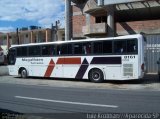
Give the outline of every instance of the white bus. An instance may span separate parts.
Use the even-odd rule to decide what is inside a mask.
[[[134,35],[130,35],[117,37],[107,38],[100,38],[80,40],[67,41],[55,42],[41,43],[37,43],[22,45],[18,45],[10,48],[8,56],[9,64],[9,74],[18,76],[19,74],[23,79],[29,76],[34,77],[46,77],[65,78],[88,79],[94,82],[101,82],[104,80],[122,80],[139,79],[144,76],[144,49],[145,41],[143,36],[139,34]]]

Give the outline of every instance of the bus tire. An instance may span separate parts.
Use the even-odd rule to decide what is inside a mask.
[[[94,82],[95,83],[99,83],[104,81],[104,77],[103,72],[99,69],[96,68],[91,70],[90,69],[89,76],[90,81]]]
[[[27,71],[24,67],[21,71],[21,78],[27,78]]]

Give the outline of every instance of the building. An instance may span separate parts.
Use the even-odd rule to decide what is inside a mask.
[[[5,51],[11,46],[13,45],[22,44],[35,43],[46,42],[61,41],[65,39],[64,36],[65,38],[64,31],[65,33],[64,29],[59,29],[55,31],[55,29],[48,29],[50,28],[44,29],[34,26],[30,26],[28,29],[28,27],[24,27],[20,29],[16,32],[2,33],[0,35],[0,45],[3,49]]]
[[[96,37],[110,37],[124,35],[141,33],[142,32],[146,34],[147,42],[147,62],[146,60],[147,68],[147,72],[152,73],[157,73],[157,65],[156,63],[160,56],[160,14],[159,16],[160,10],[160,0],[66,0],[66,40],[75,39],[89,38]]]

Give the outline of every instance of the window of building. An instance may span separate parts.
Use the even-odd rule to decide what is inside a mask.
[[[28,34],[26,34],[26,38],[28,38]]]
[[[107,21],[107,16],[100,16],[96,17],[96,23],[106,23]]]

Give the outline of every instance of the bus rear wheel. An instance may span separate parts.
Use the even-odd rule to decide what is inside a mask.
[[[104,77],[103,72],[99,69],[92,69],[89,73],[89,77],[90,81],[97,83],[103,82],[104,81]]]
[[[27,78],[27,71],[24,67],[21,71],[21,78]]]

